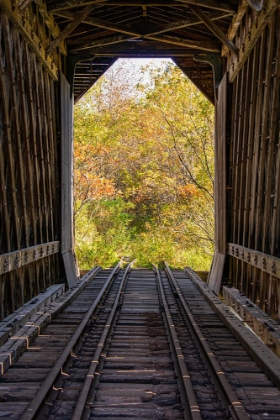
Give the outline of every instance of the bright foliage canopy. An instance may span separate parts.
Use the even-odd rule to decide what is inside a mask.
[[[139,266],[149,266],[153,263],[159,265],[165,260],[175,267],[191,266],[195,269],[208,270],[213,251],[213,177],[214,163],[213,140],[213,107],[173,63],[167,62],[160,69],[150,66],[142,68],[143,82],[135,78],[135,70],[128,70],[126,65],[120,64],[113,66],[75,106],[75,199],[76,221],[76,251],[81,268],[89,268],[97,264],[104,266],[112,265],[122,256],[136,258]]]

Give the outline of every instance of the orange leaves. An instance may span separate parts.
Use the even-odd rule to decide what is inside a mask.
[[[185,184],[187,185],[179,186],[178,189],[178,193],[180,197],[185,198],[190,198],[197,195],[199,192],[196,186],[192,184]]]
[[[91,144],[84,145],[76,144],[74,168],[75,166],[75,200],[80,202],[84,201],[97,200],[101,198],[106,198],[114,196],[116,192],[113,181],[104,177],[99,173],[102,165],[102,161],[109,151],[109,148],[100,144],[96,146]]]

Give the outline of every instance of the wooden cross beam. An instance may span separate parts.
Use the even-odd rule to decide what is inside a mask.
[[[124,25],[119,25],[105,20],[87,17],[83,22],[87,24],[127,35],[129,35],[129,38],[126,37],[122,38],[114,39],[113,43],[126,41],[131,38],[139,38],[148,39],[165,43],[186,47],[191,48],[198,49],[202,51],[213,52],[219,52],[220,48],[216,43],[209,41],[194,41],[166,35],[164,36],[159,36],[152,34],[143,34],[132,29]],[[84,49],[99,46],[101,46],[102,40],[94,42],[82,43],[82,49]],[[67,11],[57,12],[58,15],[71,19],[75,19],[75,15],[71,12]],[[105,42],[109,46],[110,40],[105,40]],[[166,30],[170,30],[168,25],[162,33]],[[180,27],[182,27],[182,22],[179,23]],[[75,51],[79,50],[75,47]]]
[[[64,41],[67,36],[85,19],[91,12],[95,7],[94,5],[89,5],[84,8],[81,12],[77,14],[73,20],[69,24],[48,46],[46,49],[46,53],[49,55],[62,41]]]
[[[21,12],[34,0],[19,0],[17,4],[17,6],[20,12]]]
[[[70,51],[72,53],[81,51],[87,49],[102,47],[103,46],[115,44],[137,39],[146,39],[183,47],[186,47],[198,50],[210,52],[218,52],[221,50],[217,44],[208,42],[201,42],[190,40],[183,39],[176,37],[165,35],[161,37],[151,36],[129,36],[123,36],[119,35],[121,36],[110,37],[86,43],[82,43],[81,47],[76,47]]]
[[[195,6],[190,6],[190,9],[195,13],[197,17],[199,17],[212,33],[216,35],[217,38],[224,44],[236,55],[238,55],[239,51],[239,50],[233,42],[229,40],[219,27],[199,8]]]
[[[244,15],[246,12],[248,7],[248,3],[247,0],[240,0],[237,12],[234,16],[231,23],[227,33],[227,38],[231,41],[233,40],[237,32]],[[223,45],[222,52],[222,56],[224,56],[228,55],[228,51],[229,51],[228,47],[225,45]]]
[[[170,23],[161,27],[157,28],[151,33],[148,35],[156,35],[171,31],[177,30],[180,29],[201,24],[202,22],[200,18],[194,17],[195,18],[190,18]],[[215,12],[210,15],[211,20],[219,20],[232,16],[232,13],[225,13],[221,14],[220,12]]]
[[[143,0],[139,1],[135,0],[71,0],[71,2],[66,0],[62,1],[56,1],[48,5],[48,10],[53,12],[56,11],[80,7],[83,7],[87,5],[93,5],[93,4],[101,6],[103,5],[108,7],[113,6],[125,6],[144,7],[142,6],[156,7],[160,6],[167,7],[182,7],[183,3],[187,6],[192,5],[203,7],[210,9],[219,11],[228,12],[234,14],[236,10],[234,6],[225,2],[218,1],[212,0]]]

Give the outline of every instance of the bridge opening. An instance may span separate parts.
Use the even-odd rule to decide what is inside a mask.
[[[213,106],[181,71],[172,60],[159,60],[119,59],[75,105],[75,157],[74,161],[76,253],[81,269],[87,269],[96,265],[109,266],[117,262],[122,255],[136,260],[139,266],[149,267],[152,263],[160,265],[166,260],[172,265],[178,267],[191,266],[195,269],[208,271],[213,256],[214,230],[213,222],[214,130]]]

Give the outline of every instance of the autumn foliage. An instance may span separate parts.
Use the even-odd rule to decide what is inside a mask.
[[[117,63],[94,86],[75,107],[75,195],[77,255],[82,268],[88,268],[97,264],[105,266],[113,264],[122,256],[137,258],[139,266],[148,266],[152,263],[159,264],[166,260],[173,266],[181,267],[190,265],[197,269],[208,269],[213,250],[213,107],[172,62],[166,62],[160,69],[150,66],[141,69],[142,81],[138,71],[130,64]]]

